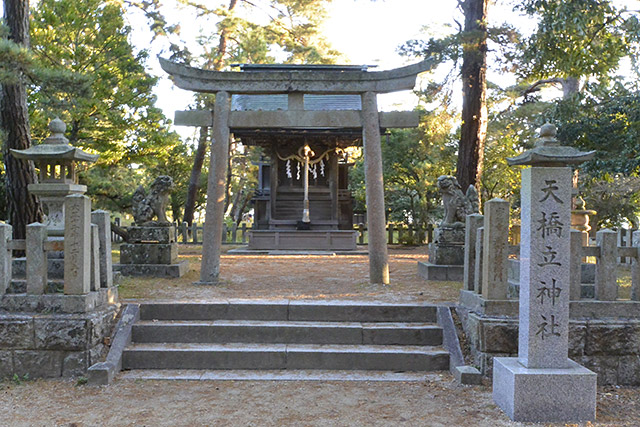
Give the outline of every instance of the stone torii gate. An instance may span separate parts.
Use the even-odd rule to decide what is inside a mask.
[[[216,93],[213,116],[207,111],[193,111],[191,125],[213,126],[213,131],[203,241],[203,251],[200,284],[216,284],[219,276],[224,202],[230,133],[233,129],[264,128],[362,128],[365,163],[365,177],[369,238],[369,264],[370,282],[374,284],[389,284],[389,276],[384,199],[384,193],[380,131],[381,127],[409,127],[417,125],[416,116],[411,112],[378,113],[377,94],[414,89],[417,74],[433,69],[434,61],[430,59],[409,66],[381,72],[367,72],[366,67],[333,65],[246,65],[243,72],[224,72],[198,69],[159,58],[163,70],[172,76],[174,83],[180,88],[197,92]],[[265,95],[263,94],[289,94],[288,111],[231,111],[231,94]],[[361,95],[362,111],[305,111],[303,94],[324,95]],[[190,121],[187,117],[183,117],[183,124]]]

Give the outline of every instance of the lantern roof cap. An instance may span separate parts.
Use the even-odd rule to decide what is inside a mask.
[[[100,156],[88,153],[79,148],[74,147],[70,145],[68,140],[64,135],[66,128],[66,124],[57,117],[49,122],[49,128],[51,135],[44,140],[41,144],[35,145],[23,150],[11,149],[11,153],[17,158],[35,161],[52,161],[61,160],[76,161],[95,162]]]

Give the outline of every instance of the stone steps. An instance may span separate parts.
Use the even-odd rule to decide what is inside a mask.
[[[141,321],[133,326],[132,335],[133,341],[139,343],[159,342],[170,343],[230,343],[245,342],[249,343],[322,344],[405,345],[440,345],[442,341],[442,329],[436,325],[424,323],[365,323],[343,322],[316,322],[219,320],[210,322],[194,321]]]
[[[219,344],[187,343],[133,343],[123,352],[123,369],[253,369],[266,370],[289,369],[362,370],[420,371],[444,370],[448,368],[449,354],[440,347],[422,346],[391,346],[292,344],[255,344],[241,343]]]
[[[449,353],[442,349],[442,329],[436,325],[437,306],[425,304],[384,304],[372,302],[344,301],[246,300],[219,300],[221,301],[187,303],[165,302],[144,303],[140,305],[140,320],[134,323],[131,332],[132,342],[122,352],[122,367],[126,370],[196,370],[188,375],[202,378],[204,371],[218,370],[286,372],[296,372],[301,370],[326,371],[354,371],[419,372],[445,370],[449,368]]]
[[[307,321],[340,322],[344,321],[357,322],[416,322],[433,323],[437,322],[437,306],[430,304],[407,304],[397,303],[389,304],[365,301],[329,300],[221,300],[209,302],[152,302],[140,304],[140,320],[274,320]]]

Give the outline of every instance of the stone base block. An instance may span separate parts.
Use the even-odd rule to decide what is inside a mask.
[[[72,377],[87,374],[88,367],[99,360],[105,349],[105,338],[109,337],[116,319],[118,305],[110,304],[98,310],[82,313],[23,312],[17,313],[0,312],[0,379],[16,375],[21,378],[27,375],[31,378]]]
[[[452,369],[453,376],[459,384],[468,385],[482,385],[482,381],[483,377],[480,371],[474,367],[466,365],[458,366]]]
[[[178,247],[177,243],[164,244],[162,243],[125,243],[120,246],[120,264],[176,264],[178,257]]]
[[[132,226],[127,228],[128,236],[128,242],[131,243],[157,242],[158,243],[171,243],[175,242],[174,228],[170,226],[148,227]]]
[[[187,260],[184,260],[177,263],[171,264],[114,264],[113,269],[124,276],[138,276],[161,277],[168,277],[175,278],[182,277],[188,270],[189,265]]]
[[[437,265],[457,265],[464,266],[464,245],[448,245],[433,243],[429,245],[429,263]]]
[[[464,265],[437,265],[429,263],[418,262],[418,275],[427,280],[438,281],[462,281],[464,273]]]
[[[573,361],[568,358],[568,367],[561,369],[528,369],[521,365],[517,358],[504,358],[500,357],[494,359],[493,378],[493,398],[496,403],[512,420],[522,422],[568,422],[591,421],[595,420],[596,410],[596,374]]]
[[[118,300],[118,291],[117,287],[110,287],[80,295],[48,294],[37,295],[21,294],[5,294],[0,299],[0,310],[12,313],[18,312],[33,313],[84,313],[103,308],[108,305],[115,304]]]

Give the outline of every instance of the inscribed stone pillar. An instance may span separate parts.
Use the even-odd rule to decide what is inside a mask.
[[[474,281],[476,261],[476,237],[478,228],[483,227],[484,216],[480,214],[471,214],[466,216],[465,229],[464,269],[464,290],[474,290],[477,286]]]
[[[522,214],[522,236],[520,258],[520,304],[519,359],[526,368],[567,368],[568,348],[569,298],[570,271],[569,267],[570,237],[571,169],[564,167],[535,167],[522,170],[522,188],[521,192]]]
[[[509,212],[509,202],[496,198],[489,201],[485,204],[483,249],[483,265],[487,267],[483,269],[482,290],[482,294],[485,299],[492,300],[506,300],[508,283],[507,278],[508,256]]]
[[[113,271],[111,251],[111,229],[110,216],[109,212],[102,210],[92,211],[91,218],[92,223],[98,225],[99,237],[100,281],[100,286],[104,288],[112,287],[113,283]]]
[[[100,245],[99,230],[97,224],[91,224],[91,237],[90,250],[91,254],[90,261],[90,291],[98,291],[100,288]]]
[[[64,251],[64,294],[71,295],[78,295],[87,294],[90,289],[91,257],[90,244],[91,246],[91,204],[88,197],[81,195],[71,195],[65,197],[65,222]]]
[[[11,241],[12,233],[12,227],[9,225],[0,223],[0,295],[4,295],[9,287],[12,277],[12,252],[9,248],[9,242]]]
[[[384,191],[379,117],[376,94],[372,92],[366,92],[361,95],[362,101],[363,147],[365,162],[365,176],[368,228],[370,284],[389,284],[389,272],[387,246],[385,232],[386,225],[384,201]]]
[[[596,374],[568,358],[570,276],[571,170],[567,165],[580,163],[593,157],[593,153],[583,153],[573,148],[560,146],[557,140],[555,126],[545,124],[541,129],[539,141],[534,148],[515,158],[507,159],[510,165],[531,165],[522,171],[519,317],[518,358],[494,357],[493,376],[493,399],[513,421],[539,422],[586,421],[595,419],[596,397]]]
[[[43,224],[37,223],[33,223],[26,226],[26,270],[27,294],[36,295],[44,294],[47,285],[48,271],[48,263],[46,253],[44,250],[44,243],[47,238],[47,227]]]
[[[230,97],[228,92],[221,91],[216,93],[214,109],[213,138],[211,146],[211,156],[208,180],[206,213],[203,234],[203,251],[200,280],[199,284],[217,284],[220,268],[220,258],[223,234],[222,230],[224,211],[225,187],[228,163],[229,135],[228,119],[230,110]]]

